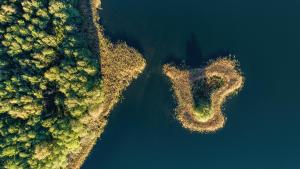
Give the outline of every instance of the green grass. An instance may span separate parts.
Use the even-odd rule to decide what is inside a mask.
[[[210,98],[211,93],[215,91],[223,85],[223,83],[222,79],[215,77],[217,78],[206,79],[202,79],[194,82],[192,89],[193,96],[194,100],[194,111],[196,112],[196,116],[199,121],[204,122],[205,122],[212,118],[213,115],[211,111]]]
[[[197,119],[202,122],[208,121],[208,120],[212,118],[213,115],[210,110],[210,106],[209,102],[204,99],[201,99],[202,101],[194,106],[194,110],[196,114],[195,114]]]

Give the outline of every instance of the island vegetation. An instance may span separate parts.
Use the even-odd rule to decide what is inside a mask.
[[[172,87],[177,101],[176,116],[182,125],[184,127],[192,131],[203,132],[213,132],[223,127],[225,122],[225,118],[222,112],[222,106],[228,97],[238,92],[243,87],[244,79],[238,68],[238,62],[230,57],[222,58],[210,62],[207,67],[185,70],[179,68],[173,65],[169,64],[164,65],[163,70],[165,75],[169,78],[172,83]]]
[[[104,36],[103,29],[98,23],[99,19],[98,11],[100,7],[100,0],[91,0],[0,0],[0,167],[6,169],[46,169],[79,168],[105,127],[109,113],[113,107],[119,100],[123,91],[143,70],[145,66],[145,61],[139,52],[123,43],[113,44]]]

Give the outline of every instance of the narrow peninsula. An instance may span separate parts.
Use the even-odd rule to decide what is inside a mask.
[[[228,58],[221,58],[209,63],[207,67],[187,70],[182,70],[172,65],[168,64],[164,65],[163,70],[164,74],[170,79],[175,96],[177,101],[176,116],[184,128],[186,128],[192,131],[201,132],[213,132],[223,127],[225,122],[225,118],[222,112],[222,106],[228,97],[238,92],[243,87],[244,79],[238,67],[238,61]]]
[[[143,71],[146,65],[146,61],[141,54],[135,49],[129,46],[124,42],[118,42],[117,44],[113,44],[104,34],[104,28],[99,24],[100,18],[99,13],[101,9],[101,0],[81,0],[79,3],[79,10],[85,19],[83,25],[83,32],[86,32],[87,41],[91,47],[94,53],[98,53],[99,58],[100,58],[102,78],[102,85],[103,101],[99,106],[95,107],[89,111],[89,116],[83,120],[91,131],[90,135],[82,138],[81,141],[81,147],[69,155],[68,169],[79,169],[87,157],[100,136],[104,131],[110,113],[113,108],[119,101],[123,91],[130,85],[132,81],[138,77]]]

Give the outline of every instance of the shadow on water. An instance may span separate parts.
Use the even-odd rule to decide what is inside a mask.
[[[195,33],[191,33],[191,34],[186,43],[185,51],[186,55],[186,63],[189,67],[194,68],[204,65],[206,63],[204,57],[203,57],[201,49],[196,36]]]
[[[137,50],[141,53],[144,54],[144,50],[142,46],[138,40],[133,38],[133,37],[128,35],[126,32],[122,32],[114,33],[110,31],[107,29],[105,29],[104,25],[105,25],[102,19],[100,19],[100,26],[101,24],[104,28],[104,33],[106,37],[109,37],[110,41],[114,43],[114,44],[120,42],[126,42],[126,44],[133,48]]]
[[[210,60],[214,60],[221,57],[228,56],[230,55],[230,52],[227,50],[221,49],[206,56],[203,56],[201,48],[198,42],[198,40],[195,34],[196,33],[191,33],[190,37],[189,38],[186,43],[186,63],[189,67],[193,68],[202,67],[206,65]]]
[[[187,41],[186,40],[185,53],[185,58],[187,59],[180,59],[179,57],[172,53],[168,55],[164,61],[164,63],[170,63],[178,66],[184,68],[197,68],[206,66],[207,64],[210,60],[214,60],[221,57],[230,55],[230,52],[226,50],[222,49],[221,49],[206,56],[203,55],[202,51],[195,33],[191,33]]]

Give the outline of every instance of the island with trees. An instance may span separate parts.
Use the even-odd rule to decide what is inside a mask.
[[[146,62],[138,51],[121,42],[116,44],[111,43],[104,35],[102,26],[98,24],[99,19],[100,0],[0,0],[0,167],[4,169],[54,169],[69,168],[76,169],[80,167],[105,127],[110,111],[119,100],[123,91],[145,68]]]
[[[243,86],[244,82],[244,78],[238,68],[238,62],[230,57],[226,57],[211,61],[205,68],[187,69],[183,69],[171,64],[164,65],[163,70],[165,75],[170,79],[176,100],[177,100],[176,116],[184,128],[186,128],[192,131],[208,133],[206,132],[213,132],[223,127],[225,122],[225,118],[222,112],[222,106],[228,97],[238,92]]]

